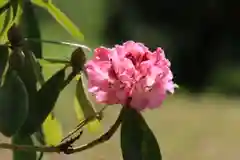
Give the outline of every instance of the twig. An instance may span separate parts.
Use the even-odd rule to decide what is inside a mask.
[[[58,153],[63,152],[59,149],[61,148],[55,147],[39,146],[23,145],[18,145],[6,143],[0,143],[0,149],[5,149],[16,150],[29,151],[44,152],[54,152]]]
[[[100,111],[95,114],[97,115],[91,116],[89,117],[80,122],[75,128],[74,130],[69,133],[68,134],[67,136],[62,139],[62,142],[70,137],[75,133],[78,131],[84,126],[91,121],[97,118],[99,120],[101,120],[103,111],[107,108],[107,105],[103,107]]]
[[[72,154],[78,152],[85,151],[83,150],[89,149],[97,145],[105,142],[109,140],[117,130],[119,127],[122,121],[123,114],[124,110],[124,109],[123,107],[117,119],[110,129],[105,133],[97,139],[87,144],[85,144],[81,146],[73,148],[70,148],[63,153],[68,154]]]
[[[105,133],[97,139],[87,144],[74,148],[73,149],[71,145],[72,143],[73,142],[80,137],[82,132],[80,132],[80,134],[78,136],[71,140],[71,144],[69,143],[70,141],[67,141],[68,144],[64,145],[66,144],[63,143],[57,146],[40,146],[22,145],[18,145],[6,143],[0,143],[0,149],[7,149],[14,150],[29,151],[42,152],[47,153],[45,152],[52,153],[59,153],[72,154],[78,152],[80,152],[84,150],[89,149],[110,139],[117,130],[119,127],[121,123],[124,110],[124,108],[123,108],[120,113],[117,119],[110,129]]]
[[[80,132],[77,136],[72,138],[69,140],[68,140],[65,142],[61,141],[63,142],[61,143],[56,147],[60,148],[60,150],[64,152],[70,148],[71,148],[73,143],[80,138],[83,132],[84,131],[80,131]]]

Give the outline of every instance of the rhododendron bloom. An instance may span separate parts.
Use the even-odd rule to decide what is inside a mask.
[[[168,59],[166,59],[164,52],[161,48],[157,48],[153,53],[145,46],[141,43],[137,43],[133,41],[127,41],[121,45],[117,45],[113,48],[98,47],[94,51],[94,57],[85,64],[85,68],[88,76],[88,91],[93,94],[98,102],[108,104],[126,104],[127,100],[131,99],[129,106],[140,111],[146,108],[154,108],[159,107],[165,98],[168,92],[173,93],[176,86],[173,82],[173,75],[170,69],[170,63]]]

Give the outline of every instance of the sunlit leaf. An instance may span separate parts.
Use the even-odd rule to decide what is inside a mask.
[[[54,5],[51,1],[45,2],[41,0],[31,0],[34,4],[41,7],[46,9],[55,19],[56,21],[62,25],[65,29],[67,31],[77,40],[80,41],[82,41],[84,38],[83,34],[79,31],[78,27],[58,8]]]
[[[78,82],[81,77],[80,73],[79,75],[78,73],[75,78],[76,78],[76,79]]]
[[[22,12],[21,5],[20,7],[19,3],[11,3],[11,6],[13,6],[9,8],[7,13],[9,13],[5,16],[4,27],[3,26],[2,30],[0,34],[0,42],[2,43],[6,42],[7,38],[7,33],[9,29],[10,29],[13,24],[17,23],[20,19]],[[12,19],[10,18],[13,17]]]
[[[125,108],[123,118],[121,129],[121,145],[122,153],[124,160],[161,160],[162,158],[158,144],[158,143],[153,133],[149,127],[140,113],[130,108]]]
[[[79,104],[78,99],[75,95],[74,98],[74,109],[78,120],[83,120],[84,118],[84,114],[82,110],[80,105]]]
[[[60,143],[63,137],[62,129],[61,125],[54,115],[53,114],[49,114],[47,118],[46,119],[43,124],[42,129],[44,136],[45,143],[48,145],[56,145]]]
[[[10,6],[10,2],[7,0],[0,0],[0,15],[6,11]]]
[[[8,39],[7,38],[7,31],[11,26],[11,19],[12,13],[10,8],[10,4],[9,7],[9,9],[5,10],[0,16],[0,20],[1,24],[0,25],[1,29],[0,34],[0,42],[1,44],[5,44],[6,43]]]
[[[54,107],[57,100],[61,91],[62,91],[64,82],[66,68],[63,68],[57,72],[49,79],[48,79],[37,93],[36,98],[35,104],[34,108],[30,108],[29,114],[27,119],[20,131],[21,135],[28,135],[33,133],[39,129],[44,121],[47,117]]]
[[[24,84],[15,71],[9,70],[8,71],[6,75],[5,83],[3,85],[0,89],[0,132],[6,136],[10,137],[11,136],[17,132],[23,124],[26,119],[28,112],[28,94],[24,85]]]
[[[86,92],[85,94],[82,78],[79,78],[76,88],[76,92],[74,102],[75,102],[74,106],[76,114],[80,122],[81,121],[87,117],[94,116],[96,115],[96,111],[93,107],[93,106],[86,95]],[[101,125],[99,121],[99,120],[96,119],[92,121],[87,125],[87,127],[91,132],[95,132],[100,130]]]
[[[13,160],[36,160],[37,158],[37,153],[34,151],[24,151],[17,150],[13,151]],[[12,144],[19,145],[33,145],[33,142],[30,136],[22,137],[18,136],[20,135],[15,135],[12,139]]]

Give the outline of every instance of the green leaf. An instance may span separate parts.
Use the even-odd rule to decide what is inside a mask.
[[[161,160],[162,158],[160,151],[160,149],[157,141],[153,133],[149,127],[140,113],[130,108],[125,108],[123,118],[121,129],[121,147],[124,160]]]
[[[31,128],[33,126],[29,126],[30,121],[34,119],[31,119],[33,113],[35,113],[38,107],[39,107],[37,103],[37,79],[35,74],[34,69],[32,66],[32,63],[30,59],[31,53],[26,51],[24,52],[25,56],[25,63],[23,68],[19,70],[18,71],[18,72],[26,87],[27,91],[29,95],[29,112],[27,118],[27,119],[21,128],[19,132],[23,133],[23,135],[27,135],[22,131],[29,127]]]
[[[41,35],[39,23],[37,18],[36,13],[35,13],[33,4],[30,2],[27,2],[23,3],[23,9],[24,11],[22,15],[21,21],[21,25],[23,29],[23,34],[24,32],[25,37],[37,39],[41,39]],[[37,42],[33,41],[27,41],[27,45],[28,45],[30,50],[33,51],[34,54],[36,58],[42,58],[42,43]]]
[[[42,72],[41,68],[42,69],[40,64],[37,60],[34,53],[33,52],[29,58],[30,61],[32,65],[33,70],[37,80],[40,84],[41,85],[45,82],[44,77],[42,73]]]
[[[45,121],[44,122],[42,126],[42,129],[44,136],[45,143],[48,145],[54,145],[52,146],[58,145],[61,141],[63,137],[63,135],[61,125],[54,115],[53,114],[49,114]]]
[[[1,28],[0,35],[0,42],[1,44],[5,44],[6,43],[8,39],[7,38],[7,31],[11,26],[10,27],[11,19],[10,21],[11,17],[11,11],[10,6],[9,4],[9,8],[4,11],[0,16],[0,20],[1,24],[0,23]]]
[[[19,1],[17,0],[10,0],[10,2],[13,14],[13,20],[17,15],[17,14],[19,6]]]
[[[81,121],[85,118],[87,117],[94,116],[96,115],[96,111],[92,104],[91,103],[86,95],[85,91],[84,90],[84,84],[81,77],[80,77],[77,83],[76,89],[76,93],[75,96],[76,96],[74,100],[74,108],[78,119]],[[100,129],[101,125],[98,119],[96,119],[92,121],[87,125],[88,130],[94,132],[98,131]]]
[[[33,3],[38,6],[46,9],[55,19],[58,23],[62,25],[62,27],[72,35],[76,40],[80,41],[84,40],[84,36],[83,35],[79,30],[77,26],[58,8],[50,1],[46,2],[42,0],[31,0],[32,2]]]
[[[5,81],[4,85],[0,88],[0,132],[6,136],[9,137],[16,133],[20,128],[23,124],[26,119],[28,111],[28,94],[23,82],[22,81],[15,71],[9,70],[8,70]]]
[[[47,117],[54,107],[57,100],[61,91],[62,91],[64,82],[66,68],[63,68],[57,72],[49,79],[46,82],[37,93],[36,97],[35,106],[31,108],[30,107],[29,114],[25,123],[21,129],[20,132],[21,135],[29,135],[33,133],[39,129],[44,121]]]
[[[6,0],[0,0],[0,15],[6,11],[8,9],[9,9],[10,6],[10,2]]]
[[[7,38],[7,33],[9,29],[10,29],[13,24],[18,23],[18,22],[20,19],[22,12],[21,5],[20,7],[19,3],[15,2],[12,2],[10,3],[12,7],[8,9],[8,10],[7,14],[8,13],[5,17],[4,25],[0,34],[0,42],[2,43],[6,42]],[[12,19],[12,20],[9,19],[13,18]]]
[[[13,160],[36,160],[37,158],[37,153],[34,151],[22,151],[17,150],[13,151]],[[17,145],[29,145],[33,146],[33,142],[30,136],[22,137],[18,136],[20,135],[15,135],[12,139],[12,144]]]
[[[33,7],[34,7],[30,1],[22,4],[24,12],[23,13],[21,20],[21,25],[23,29],[23,33],[26,37],[31,38],[41,39],[40,26]],[[37,60],[37,58],[41,58],[42,56],[42,43],[40,43],[33,41],[26,41],[26,43],[28,47],[28,49],[24,48],[25,52],[31,52],[29,58],[30,61],[32,65],[33,69],[34,72],[38,82],[41,84],[45,83],[44,82],[44,78],[43,75],[41,71],[41,66]]]
[[[5,80],[5,75],[7,71],[8,67],[8,62],[7,64],[9,56],[9,51],[7,46],[0,46],[0,87],[2,86]]]

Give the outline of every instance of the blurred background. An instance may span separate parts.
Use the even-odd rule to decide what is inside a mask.
[[[111,47],[112,45],[122,43],[127,40],[132,40],[141,42],[153,49],[161,46],[172,63],[172,70],[174,74],[174,81],[180,86],[175,95],[169,97],[160,109],[145,112],[144,116],[158,138],[162,152],[164,160],[239,160],[240,154],[239,124],[240,120],[239,96],[240,92],[240,42],[239,33],[240,6],[237,1],[229,0],[183,0],[179,1],[174,0],[63,0],[55,0],[55,4],[77,25],[85,36],[85,40],[83,43],[93,48],[102,45]],[[48,155],[46,159],[73,160],[77,159],[92,160],[121,160],[121,155],[119,141],[119,132],[110,141],[93,149],[72,156],[56,155]],[[36,8],[42,31],[42,39],[65,41],[73,41],[70,35],[44,10]],[[62,121],[65,133],[71,130],[77,122],[71,110],[74,91],[73,84],[61,96],[57,104],[59,117]],[[73,49],[68,47],[43,44],[44,57],[68,57]],[[119,107],[110,107],[105,116],[103,129],[107,129],[114,121],[119,111]],[[45,66],[44,71],[45,76],[50,76],[58,67]],[[83,143],[96,137],[99,133],[91,133],[78,143]],[[0,151],[1,155],[9,155],[9,151]]]

